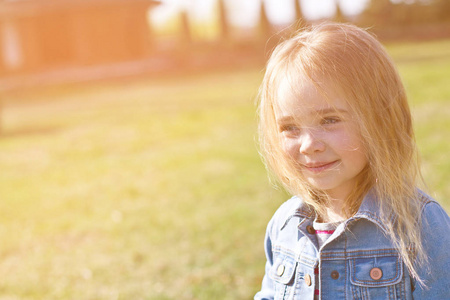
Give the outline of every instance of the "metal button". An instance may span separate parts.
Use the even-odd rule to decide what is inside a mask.
[[[306,228],[308,232],[308,233],[313,234],[315,234],[315,229],[312,227],[314,226],[308,225]]]
[[[370,270],[370,277],[374,280],[379,280],[381,278],[383,274],[381,269],[376,267]]]
[[[311,286],[311,276],[308,274],[306,274],[304,279],[307,286]]]
[[[335,270],[331,272],[331,278],[335,280],[339,278],[339,272]]]
[[[282,276],[283,275],[285,270],[285,266],[283,265],[279,265],[277,269],[277,274],[278,276]]]

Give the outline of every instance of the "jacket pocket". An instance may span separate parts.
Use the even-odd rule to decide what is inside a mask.
[[[274,254],[274,262],[270,271],[269,276],[274,282],[275,292],[275,299],[286,299],[293,292],[293,288],[297,263],[295,259],[293,254],[288,253],[279,251],[275,251]]]
[[[403,263],[399,256],[381,256],[383,257],[355,258],[350,260],[350,280],[352,287],[352,291],[353,299],[370,299],[374,300],[379,299],[405,299],[405,289],[403,271]]]

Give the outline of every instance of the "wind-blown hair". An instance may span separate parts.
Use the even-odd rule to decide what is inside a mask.
[[[300,196],[320,214],[325,211],[325,207],[329,200],[324,192],[316,190],[305,180],[282,149],[274,111],[277,101],[277,91],[281,81],[285,79],[289,80],[294,93],[304,80],[308,80],[315,85],[319,92],[326,94],[325,84],[331,85],[347,102],[357,123],[368,161],[366,168],[358,175],[356,187],[345,203],[345,214],[349,217],[356,213],[364,196],[370,190],[376,194],[378,199],[383,221],[405,264],[413,277],[421,283],[416,270],[417,264],[422,264],[426,260],[422,246],[420,234],[420,221],[421,199],[416,187],[421,178],[410,111],[405,91],[399,75],[391,59],[381,44],[370,34],[364,30],[352,25],[332,23],[323,23],[297,33],[291,38],[279,44],[271,55],[260,90],[259,115],[259,138],[261,154],[268,169],[283,186],[292,194]]]

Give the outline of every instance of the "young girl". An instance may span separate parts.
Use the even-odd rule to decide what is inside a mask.
[[[311,28],[280,44],[270,58],[262,85],[259,110],[261,151],[269,169],[288,191],[295,196],[280,207],[268,225],[265,242],[267,261],[261,291],[256,294],[256,299],[450,299],[450,218],[438,203],[415,187],[420,176],[410,113],[405,92],[397,71],[387,53],[376,39],[363,30],[351,25],[325,23]]]

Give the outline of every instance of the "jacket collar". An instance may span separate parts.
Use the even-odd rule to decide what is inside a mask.
[[[373,189],[371,189],[366,195],[363,200],[356,214],[344,222],[347,224],[353,221],[363,218],[368,220],[380,227],[384,232],[384,233],[388,233],[388,229],[383,220],[383,213],[378,198],[377,198]],[[396,218],[395,215],[385,210],[384,215],[389,216],[388,218],[391,222],[393,224]]]
[[[344,222],[346,225],[351,222],[355,221],[362,218],[370,221],[380,227],[385,233],[389,232],[387,227],[382,220],[382,212],[380,207],[379,202],[373,190],[370,190],[366,195],[363,200],[357,213]],[[282,230],[293,218],[308,219],[314,220],[315,216],[315,212],[313,208],[305,202],[301,200],[299,205],[295,208],[288,214],[281,228]],[[395,221],[396,217],[391,212],[389,218],[393,224]]]

